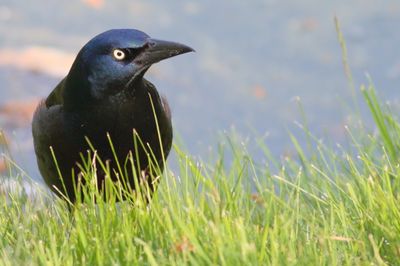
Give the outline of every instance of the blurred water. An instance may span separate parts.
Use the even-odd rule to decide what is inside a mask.
[[[196,49],[197,53],[181,56],[155,65],[147,76],[169,100],[173,111],[174,128],[191,154],[207,158],[209,149],[216,146],[219,133],[234,127],[243,137],[267,136],[264,140],[276,156],[290,151],[289,130],[299,137],[302,133],[292,122],[302,119],[296,99],[300,98],[311,130],[319,136],[329,137],[335,142],[342,142],[345,134],[343,128],[351,111],[344,106],[351,106],[351,94],[343,71],[340,48],[336,36],[333,20],[335,13],[339,19],[348,45],[349,59],[357,86],[366,82],[365,73],[371,74],[381,97],[395,101],[400,77],[400,58],[398,46],[400,39],[396,25],[400,24],[400,1],[353,0],[329,1],[308,0],[295,2],[286,0],[220,1],[121,1],[49,1],[22,1],[0,0],[0,49],[12,48],[17,50],[32,46],[50,47],[74,54],[94,35],[111,28],[138,28],[156,38],[182,42]],[[0,66],[0,105],[12,100],[20,100],[46,96],[60,79],[43,72],[34,72],[8,64]],[[9,126],[5,119],[0,119],[0,128],[4,128],[10,137],[17,162],[32,175],[38,178],[29,126]],[[366,115],[366,109],[362,106],[361,111]],[[260,153],[255,152],[256,156],[263,157]]]

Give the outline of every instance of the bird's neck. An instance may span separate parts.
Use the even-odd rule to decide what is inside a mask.
[[[64,105],[65,109],[74,109],[84,107],[90,100],[91,95],[90,91],[91,89],[91,85],[88,79],[87,71],[81,63],[74,62],[68,75],[65,80],[63,97],[64,99]]]
[[[75,111],[81,110],[85,110],[95,105],[111,99],[115,96],[117,97],[121,93],[125,95],[124,97],[140,98],[144,97],[149,98],[149,93],[152,94],[157,93],[153,85],[148,81],[142,77],[139,78],[130,84],[129,87],[116,89],[115,94],[111,94],[104,98],[100,97],[96,97],[90,92],[94,90],[93,85],[88,79],[88,75],[83,71],[77,71],[76,67],[75,69],[72,69],[64,81],[63,98],[63,103],[65,110]]]

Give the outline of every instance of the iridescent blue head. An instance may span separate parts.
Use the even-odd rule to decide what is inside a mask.
[[[185,45],[173,42],[164,41],[150,38],[146,33],[132,29],[113,29],[100,34],[89,41],[81,50],[77,56],[73,65],[66,79],[66,88],[63,95],[67,98],[73,97],[76,102],[76,97],[90,97],[94,99],[100,99],[115,94],[128,87],[134,87],[135,82],[141,79],[149,67],[153,64],[170,57],[193,51],[193,49]]]

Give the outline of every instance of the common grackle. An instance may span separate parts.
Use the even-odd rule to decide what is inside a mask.
[[[111,179],[118,182],[121,177],[120,168],[126,166],[127,158],[131,153],[137,170],[124,171],[127,183],[134,189],[135,185],[134,177],[144,177],[152,192],[155,188],[154,181],[155,176],[148,172],[152,155],[162,172],[164,162],[170,151],[173,136],[170,110],[166,99],[159,95],[154,85],[142,77],[151,65],[167,58],[193,51],[193,49],[183,44],[153,39],[143,32],[132,29],[113,29],[100,34],[89,41],[79,52],[68,74],[55,88],[46,99],[40,103],[33,117],[32,128],[35,152],[39,169],[47,185],[58,195],[65,194],[73,203],[77,197],[75,188],[80,181],[78,177],[83,163],[81,158],[87,156],[89,150],[96,153],[103,162],[107,162],[111,171]],[[105,172],[99,165],[95,176],[99,188],[104,186]],[[139,138],[135,146],[134,131]]]

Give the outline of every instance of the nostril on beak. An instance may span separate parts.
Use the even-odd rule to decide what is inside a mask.
[[[153,41],[149,41],[151,42],[147,42],[145,45],[146,48],[153,47],[157,44]]]

